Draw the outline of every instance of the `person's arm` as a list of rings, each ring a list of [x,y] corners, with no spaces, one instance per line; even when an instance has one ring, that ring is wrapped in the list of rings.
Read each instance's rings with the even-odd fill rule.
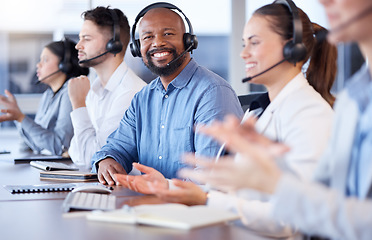
[[[70,115],[72,122],[74,131],[74,135],[71,141],[70,147],[68,152],[73,162],[78,165],[85,166],[90,166],[91,162],[91,157],[93,156],[94,152],[99,150],[97,140],[96,142],[95,130],[91,121],[86,107],[82,107],[72,111]],[[90,153],[93,154],[89,157]]]
[[[239,118],[243,117],[243,112],[239,102],[233,90],[229,87],[225,85],[218,85],[212,87],[205,93],[203,95],[197,107],[197,110],[195,114],[195,118],[196,128],[195,132],[197,132],[199,127],[198,124],[208,124],[215,120],[223,120],[225,116],[229,115],[233,115]],[[215,141],[209,137],[199,134],[195,134],[194,140],[195,146],[195,154],[203,156],[216,156],[220,148],[220,144]]]
[[[286,168],[300,178],[305,179],[310,179],[318,159],[324,148],[328,139],[332,117],[332,110],[320,105],[303,103],[301,107],[295,104],[279,109],[273,119],[278,130],[277,134],[281,138],[280,140],[289,145],[291,149],[284,157]],[[259,197],[260,193],[248,194],[252,191],[245,191],[244,196],[212,192],[209,198],[208,204],[215,207],[224,208],[240,214],[244,226],[262,235],[276,237],[288,237],[294,235],[296,230],[286,223],[274,220],[270,213],[272,206],[271,200],[261,201]],[[291,107],[290,110],[284,108]]]
[[[372,211],[372,202],[368,200],[360,200],[343,196],[343,192],[332,190],[319,183],[306,182],[282,172],[276,165],[274,159],[289,150],[281,144],[270,142],[258,135],[251,134],[252,124],[238,125],[236,119],[229,119],[224,123],[216,123],[209,127],[203,127],[202,132],[211,136],[220,141],[226,140],[226,146],[231,150],[244,155],[245,161],[235,164],[230,161],[220,161],[216,163],[198,159],[189,156],[187,161],[193,164],[197,163],[205,168],[204,172],[184,171],[179,174],[184,177],[190,177],[200,182],[207,182],[213,186],[223,185],[235,189],[251,188],[270,194],[274,194],[273,215],[276,219],[296,226],[301,232],[319,235],[336,239],[370,239],[372,232],[370,225],[372,221],[372,216],[366,213]]]
[[[334,239],[363,240],[371,239],[372,233],[371,225],[372,221],[372,215],[368,213],[372,212],[372,201],[368,200],[360,200],[352,197],[348,198],[341,193],[330,189],[319,183],[298,181],[298,179],[288,175],[284,175],[279,182],[275,194],[275,203],[273,207],[273,216],[277,219],[296,225],[302,231],[310,234],[319,235]]]
[[[119,126],[107,139],[107,143],[97,152],[93,155],[92,160],[92,171],[96,172],[100,175],[104,174],[107,171],[104,163],[101,168],[101,161],[104,162],[106,158],[111,158],[115,160],[119,165],[121,165],[124,171],[117,173],[129,173],[132,169],[132,162],[138,162],[137,141],[136,129],[137,127],[136,115],[136,111],[138,92],[133,99],[130,106],[126,112],[120,122]],[[112,179],[107,179],[111,181],[115,179],[115,177],[110,175]]]
[[[90,88],[90,82],[87,76],[80,76],[75,78],[70,79],[68,86],[68,92],[69,96],[72,106],[73,110],[70,115],[72,122],[74,131],[74,135],[71,141],[70,147],[68,152],[72,160],[75,164],[84,166],[89,166],[90,164],[89,152],[90,152],[94,149],[98,150],[97,148],[97,144],[95,140],[95,130],[92,123],[87,110],[86,106],[87,96],[89,92]]]
[[[26,138],[31,148],[38,148],[35,150],[40,150],[45,149],[56,155],[61,155],[69,146],[71,139],[73,135],[73,129],[70,117],[70,113],[72,110],[71,104],[68,96],[67,89],[61,89],[60,96],[58,104],[53,104],[53,108],[48,111],[50,112],[38,112],[36,116],[43,114],[50,115],[54,114],[53,110],[57,112],[56,116],[55,123],[51,122],[50,125],[55,127],[48,129],[42,127],[31,119],[26,116],[20,124],[19,123],[20,130],[24,138]],[[40,104],[48,104],[50,103],[43,102]],[[54,121],[53,117],[51,121]]]
[[[218,208],[222,208],[232,212],[237,213],[240,217],[241,222],[245,227],[258,234],[264,236],[276,238],[284,238],[292,236],[296,233],[296,229],[291,227],[289,224],[283,221],[278,221],[272,217],[271,213],[272,207],[272,200],[267,201],[244,199],[246,198],[238,195],[239,194],[228,193],[224,193],[219,191],[211,190],[208,194],[208,198],[207,205],[211,207]]]
[[[102,124],[100,128],[96,130],[93,125],[86,107],[82,107],[74,110],[71,114],[71,117],[74,128],[74,134],[69,151],[72,160],[78,164],[85,165],[91,167],[91,160],[93,155],[102,148],[105,144],[108,136],[118,128],[121,119],[128,108],[135,93],[134,91],[124,91],[109,103],[105,106],[107,110],[104,114],[104,116],[100,116],[100,120]],[[87,102],[87,105],[93,104],[92,102]],[[87,100],[89,101],[89,96]]]

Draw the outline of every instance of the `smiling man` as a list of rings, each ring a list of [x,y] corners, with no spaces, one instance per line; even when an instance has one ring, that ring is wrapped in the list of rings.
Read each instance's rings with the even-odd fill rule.
[[[142,19],[138,24],[139,40],[132,40],[137,42],[139,54],[136,56],[142,56],[143,62],[151,71],[159,76],[135,96],[129,108],[121,121],[118,129],[110,135],[105,146],[93,156],[93,170],[97,171],[100,182],[112,185],[117,182],[115,174],[125,174],[131,172],[133,163],[138,162],[151,168],[155,172],[167,178],[175,178],[177,171],[184,165],[180,162],[182,153],[189,152],[210,156],[215,156],[219,149],[218,143],[204,136],[197,135],[193,132],[195,124],[200,123],[206,124],[215,119],[221,119],[228,114],[233,114],[240,118],[243,113],[235,93],[229,84],[223,79],[214,73],[199,65],[191,57],[184,43],[185,26],[182,18],[176,11],[154,4],[153,8],[145,12]]]

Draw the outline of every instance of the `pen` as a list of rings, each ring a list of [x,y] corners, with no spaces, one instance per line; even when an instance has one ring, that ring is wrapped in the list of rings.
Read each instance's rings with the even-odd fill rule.
[[[10,154],[10,151],[4,150],[2,151],[0,151],[0,154]]]

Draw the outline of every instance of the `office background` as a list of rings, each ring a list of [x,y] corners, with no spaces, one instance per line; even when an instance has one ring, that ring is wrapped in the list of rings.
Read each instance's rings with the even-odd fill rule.
[[[44,84],[34,85],[37,80],[35,75],[36,67],[41,51],[46,44],[54,40],[60,40],[64,37],[69,37],[77,41],[82,22],[81,13],[86,10],[98,6],[109,6],[121,9],[127,16],[131,26],[135,17],[140,10],[147,5],[157,1],[142,0],[32,0],[14,0],[3,2],[0,11],[0,94],[3,94],[5,88],[15,94],[24,113],[32,114],[36,109],[40,95],[45,89]],[[199,41],[198,49],[194,51],[193,56],[198,62],[221,76],[231,83],[238,95],[242,95],[252,91],[260,91],[265,90],[260,86],[240,83],[244,76],[244,64],[239,55],[242,48],[241,34],[245,23],[255,9],[265,4],[273,2],[270,0],[206,0],[202,1],[194,0],[169,0],[178,7],[189,17]],[[348,77],[359,68],[363,61],[358,49],[355,45],[350,44],[337,46],[339,50],[338,71],[337,79],[333,89],[334,95],[344,86]],[[323,9],[317,1],[294,0],[295,3],[307,13],[312,21],[328,27]],[[140,58],[133,58],[128,50],[125,59],[129,66],[141,77],[148,82],[155,77],[146,69]],[[1,126],[10,126],[9,122]]]

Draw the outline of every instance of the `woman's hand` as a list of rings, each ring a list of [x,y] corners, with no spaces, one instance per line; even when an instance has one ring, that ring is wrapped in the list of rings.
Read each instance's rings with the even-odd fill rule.
[[[20,122],[22,122],[25,116],[21,111],[14,96],[7,90],[5,90],[5,95],[7,96],[0,95],[0,105],[4,106],[6,108],[2,109],[1,108],[1,113],[5,113],[4,114],[0,116],[0,122],[8,121],[12,121],[14,120]]]

